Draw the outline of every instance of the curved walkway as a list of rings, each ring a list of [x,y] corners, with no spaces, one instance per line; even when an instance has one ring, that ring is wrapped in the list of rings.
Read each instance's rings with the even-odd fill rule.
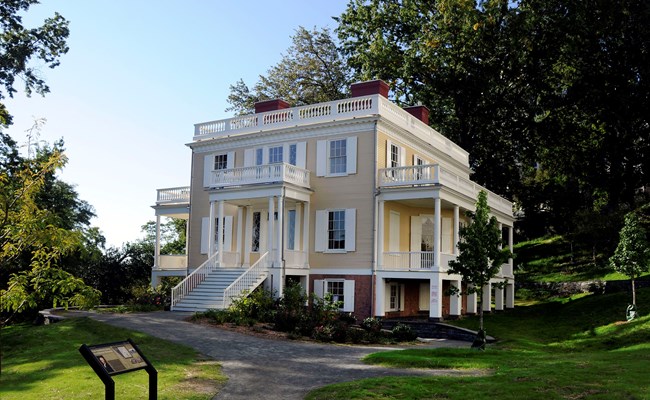
[[[384,347],[334,345],[260,338],[183,321],[193,313],[161,312],[134,314],[118,314],[83,312],[75,312],[109,324],[146,333],[153,336],[192,347],[201,353],[219,361],[229,380],[214,399],[302,399],[310,390],[330,384],[372,377],[404,375],[467,375],[468,371],[442,370],[420,370],[394,369],[367,365],[360,361],[362,357],[373,352],[402,348],[398,346]],[[428,344],[423,347],[467,347],[467,342],[443,340]]]

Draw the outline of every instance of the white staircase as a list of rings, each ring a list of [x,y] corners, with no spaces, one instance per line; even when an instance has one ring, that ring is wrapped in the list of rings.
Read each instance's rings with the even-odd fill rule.
[[[216,254],[211,257],[178,285],[172,289],[172,298],[171,311],[187,311],[198,312],[210,309],[227,309],[231,304],[233,299],[249,293],[259,286],[266,278],[268,274],[267,257],[269,253],[265,253],[254,265],[247,269],[237,268],[220,268],[218,264]]]

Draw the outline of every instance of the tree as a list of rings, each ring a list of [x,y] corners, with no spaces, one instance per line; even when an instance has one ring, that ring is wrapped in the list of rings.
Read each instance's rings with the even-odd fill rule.
[[[457,245],[459,253],[456,259],[449,261],[449,274],[458,274],[467,285],[466,293],[474,293],[478,295],[479,321],[479,334],[484,333],[482,300],[484,288],[498,272],[511,255],[508,249],[502,249],[503,242],[496,218],[489,215],[490,211],[487,200],[487,195],[486,191],[480,191],[478,195],[475,212],[466,212],[471,221],[467,226],[460,228],[460,240]]]
[[[259,80],[254,86],[252,92],[241,78],[236,84],[230,86],[230,93],[227,100],[231,106],[225,111],[234,111],[239,114],[248,114],[254,112],[254,103],[259,101],[280,98],[288,102],[293,106],[318,103],[344,98],[347,93],[350,81],[347,67],[344,59],[339,52],[328,28],[308,30],[300,26],[292,37],[292,43],[279,63],[269,69],[266,75],[260,75]]]
[[[2,29],[0,36],[0,85],[5,89],[0,91],[0,126],[9,126],[12,122],[12,118],[2,101],[7,95],[11,98],[16,91],[14,85],[16,78],[20,78],[24,83],[24,90],[28,96],[35,92],[42,95],[49,92],[49,88],[43,79],[39,77],[38,72],[39,66],[35,66],[30,62],[34,59],[39,60],[50,68],[58,67],[60,57],[68,51],[66,41],[69,35],[68,21],[57,13],[52,17],[45,20],[42,26],[30,29],[23,27],[22,18],[19,14],[28,10],[31,5],[38,4],[38,0],[5,0],[0,3],[0,25]]]
[[[635,212],[631,212],[625,215],[625,222],[623,227],[620,232],[620,239],[614,254],[610,259],[610,263],[615,270],[626,275],[631,279],[632,293],[632,305],[636,308],[636,302],[635,279],[645,272],[650,271],[650,244],[646,230],[641,224],[639,217]]]

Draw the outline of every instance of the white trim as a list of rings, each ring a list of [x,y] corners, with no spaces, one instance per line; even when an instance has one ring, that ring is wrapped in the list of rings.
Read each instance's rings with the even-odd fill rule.
[[[372,275],[372,271],[370,266],[367,268],[355,268],[351,266],[339,265],[335,267],[323,268],[310,268],[309,272],[313,275],[350,275],[367,276]],[[422,278],[422,273],[415,273],[414,277],[418,277]]]

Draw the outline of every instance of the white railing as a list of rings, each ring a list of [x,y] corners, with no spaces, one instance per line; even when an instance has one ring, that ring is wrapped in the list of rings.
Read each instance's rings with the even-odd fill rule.
[[[204,183],[204,187],[208,188],[238,186],[252,184],[257,184],[281,182],[291,183],[303,187],[310,187],[310,171],[287,163],[278,163],[276,164],[268,164],[256,166],[243,167],[219,170],[215,170],[205,176]]]
[[[228,119],[195,124],[194,140],[247,133],[267,129],[293,126],[303,123],[312,123],[343,118],[348,118],[378,114],[377,99],[378,95],[352,98],[317,104],[273,111],[258,114],[236,117]]]
[[[451,172],[438,164],[427,165],[410,166],[380,169],[378,173],[378,185],[381,187],[386,187],[439,184],[448,187],[473,199],[476,199],[479,191],[484,190],[488,195],[488,203],[491,208],[510,215],[513,211],[511,202],[499,196],[469,179],[460,176]]]
[[[187,295],[202,282],[203,282],[208,275],[213,272],[219,267],[217,259],[218,259],[218,252],[213,255],[176,286],[172,290],[171,306],[174,306]]]
[[[161,270],[182,270],[187,269],[187,255],[159,255],[159,265],[156,267]]]
[[[222,309],[227,309],[232,303],[233,298],[236,298],[243,295],[244,291],[248,291],[249,292],[253,290],[266,278],[268,269],[267,260],[269,253],[266,252],[247,270],[229,286],[224,291],[224,293]]]
[[[383,270],[412,271],[432,271],[434,266],[434,252],[385,252],[383,259]]]
[[[184,187],[177,187],[171,188],[157,189],[157,204],[174,203],[189,203],[190,199],[190,189],[189,185]]]

